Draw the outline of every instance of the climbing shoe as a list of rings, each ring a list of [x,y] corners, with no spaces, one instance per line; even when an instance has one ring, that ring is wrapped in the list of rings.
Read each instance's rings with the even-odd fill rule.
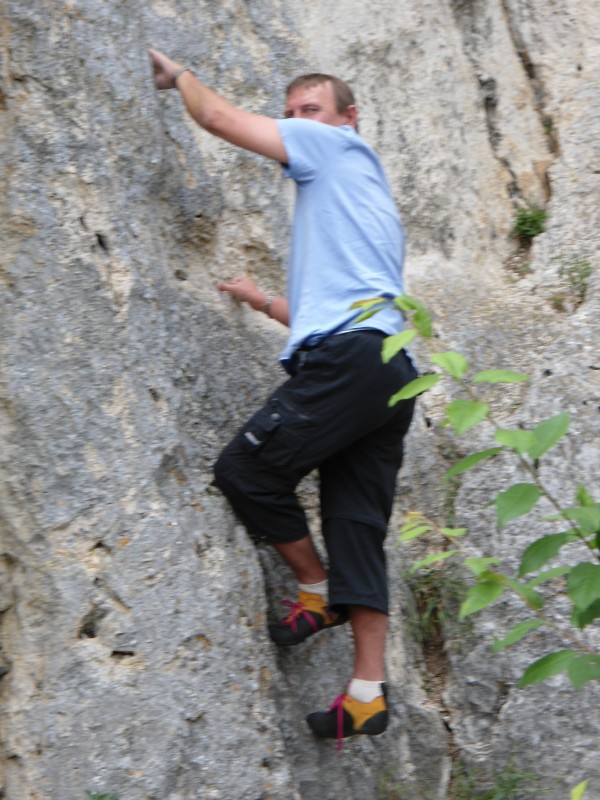
[[[274,624],[269,626],[269,632],[272,639],[278,646],[289,646],[299,644],[312,635],[322,630],[340,625],[346,622],[348,617],[344,611],[336,612],[329,608],[321,595],[300,591],[297,602],[284,599],[283,604],[289,608],[290,612],[287,617]]]
[[[360,702],[345,692],[337,697],[327,711],[313,712],[306,717],[306,721],[314,734],[321,737],[337,739],[339,749],[343,739],[357,734],[378,735],[386,730],[388,721],[387,698],[387,691],[385,683],[381,683],[383,694],[368,703]]]

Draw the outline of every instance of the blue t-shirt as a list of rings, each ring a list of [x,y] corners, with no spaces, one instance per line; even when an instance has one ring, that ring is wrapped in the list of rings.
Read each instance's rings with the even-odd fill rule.
[[[350,125],[338,127],[305,119],[285,119],[277,122],[289,158],[283,174],[294,179],[297,189],[288,272],[287,294],[290,312],[290,336],[281,357],[284,367],[288,365],[294,351],[304,343],[350,328],[362,327],[377,328],[388,334],[399,332],[404,327],[400,313],[389,307],[354,327],[351,322],[362,312],[349,309],[354,302],[378,296],[395,296],[403,293],[402,274],[405,247],[402,224],[386,178],[377,156]]]

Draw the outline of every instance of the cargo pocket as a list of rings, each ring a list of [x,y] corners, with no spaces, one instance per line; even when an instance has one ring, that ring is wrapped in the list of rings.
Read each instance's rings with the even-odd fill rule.
[[[287,427],[285,416],[276,402],[272,402],[270,405],[258,411],[247,424],[242,432],[243,449],[254,454],[269,465],[276,467],[283,467],[290,463],[299,451],[302,445],[302,439]]]

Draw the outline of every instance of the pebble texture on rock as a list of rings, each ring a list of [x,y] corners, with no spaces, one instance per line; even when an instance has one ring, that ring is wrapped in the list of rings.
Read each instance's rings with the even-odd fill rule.
[[[249,271],[265,289],[283,293],[291,190],[275,166],[211,138],[186,117],[178,93],[154,91],[147,52],[151,45],[192,66],[206,82],[246,109],[277,116],[287,82],[302,71],[327,71],[348,79],[359,99],[361,133],[380,153],[408,231],[408,287],[430,307],[442,338],[482,368],[507,366],[530,372],[534,381],[495,399],[503,419],[527,425],[562,409],[572,412],[572,432],[541,466],[544,478],[566,502],[581,481],[599,498],[600,6],[591,0],[397,0],[285,3],[280,0],[145,0],[5,0],[0,9],[0,360],[0,795],[10,800],[83,800],[88,794],[114,794],[121,800],[441,800],[448,797],[451,768],[460,758],[482,786],[513,770],[537,774],[550,800],[564,800],[573,785],[589,777],[588,798],[600,799],[600,686],[592,683],[576,695],[562,678],[522,691],[514,687],[525,665],[561,643],[545,634],[502,656],[489,654],[489,644],[524,613],[508,601],[492,607],[469,629],[450,630],[435,693],[414,628],[414,604],[404,578],[412,552],[390,547],[393,611],[387,664],[394,712],[385,737],[348,742],[341,753],[309,735],[302,718],[338,695],[351,669],[350,632],[342,627],[288,652],[277,652],[266,636],[266,621],[294,585],[271,551],[255,549],[212,486],[211,465],[223,443],[282,375],[276,359],[286,335],[276,324],[218,295],[218,279]],[[441,478],[448,465],[448,436],[439,428],[442,390],[422,399],[409,442],[389,544],[405,510],[420,508],[442,520],[449,506]],[[509,464],[465,476],[451,501],[457,521],[470,525],[473,552],[512,560],[532,536],[530,521],[517,520],[498,532],[487,504],[517,474]],[[529,201],[547,207],[548,225],[518,269],[509,269],[517,245],[510,235],[517,207]],[[584,261],[592,267],[583,299],[565,275]],[[314,483],[302,484],[311,518],[318,517]],[[552,611],[560,622],[569,613],[558,601]],[[597,624],[588,639],[600,648]]]

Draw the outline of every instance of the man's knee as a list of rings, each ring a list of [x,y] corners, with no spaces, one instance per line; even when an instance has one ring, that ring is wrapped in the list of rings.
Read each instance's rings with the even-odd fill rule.
[[[237,502],[243,497],[254,501],[264,497],[264,502],[268,504],[277,495],[289,488],[288,484],[281,475],[252,454],[245,453],[243,449],[236,446],[235,438],[222,452],[213,466],[215,479],[214,483],[232,503]]]
[[[235,488],[238,482],[236,478],[235,461],[226,447],[221,453],[213,467],[213,471],[215,479],[215,484],[226,496],[230,490]]]

